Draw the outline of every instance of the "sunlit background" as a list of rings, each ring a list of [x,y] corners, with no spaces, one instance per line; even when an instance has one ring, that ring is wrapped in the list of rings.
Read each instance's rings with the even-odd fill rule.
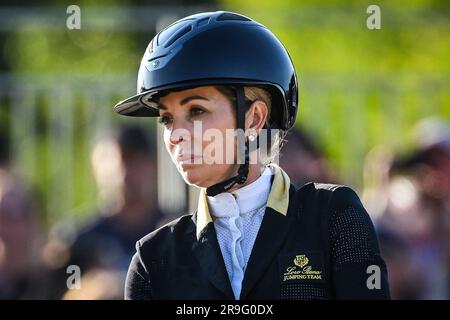
[[[300,104],[295,133],[289,137],[280,161],[298,187],[309,180],[345,184],[357,190],[378,231],[382,251],[388,265],[392,295],[395,299],[448,299],[450,295],[450,50],[450,4],[446,1],[418,0],[414,1],[269,1],[257,0],[235,1],[125,1],[77,1],[21,1],[1,1],[0,14],[0,299],[109,299],[122,297],[123,279],[131,255],[129,244],[170,219],[192,211],[196,205],[196,190],[187,188],[172,165],[161,143],[159,128],[154,119],[139,119],[117,116],[111,108],[116,102],[135,93],[137,72],[141,57],[148,43],[157,32],[179,18],[202,11],[229,10],[249,16],[271,29],[285,45],[296,67],[300,85]],[[381,7],[381,30],[371,30],[366,27],[367,7],[372,4]],[[74,3],[81,8],[81,30],[69,30],[65,24],[69,16],[65,9]],[[83,289],[71,290],[67,282],[69,264],[81,265]],[[115,232],[123,243],[116,245],[110,238]],[[111,253],[100,258],[95,250]],[[138,191],[133,195],[127,194],[126,187]]]

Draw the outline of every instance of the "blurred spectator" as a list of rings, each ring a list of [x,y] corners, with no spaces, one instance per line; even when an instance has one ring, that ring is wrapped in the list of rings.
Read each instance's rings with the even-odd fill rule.
[[[396,230],[394,225],[388,226],[378,222],[377,227],[377,232],[380,245],[380,249],[387,265],[391,295],[392,299],[413,300],[422,299],[426,284],[422,276],[421,268],[415,260],[414,251],[414,247],[410,240],[403,237],[406,237]]]
[[[316,142],[303,129],[293,128],[289,132],[286,138],[287,141],[281,149],[280,160],[280,165],[287,173],[291,179],[292,183],[299,187],[308,182],[313,181],[325,183],[331,183],[332,181],[336,183],[336,179],[331,177],[327,162]]]
[[[67,291],[63,296],[63,300],[123,300],[123,293],[125,284],[124,281],[126,275],[122,272],[100,269],[92,269],[85,274],[81,279],[82,285],[80,289]]]
[[[38,217],[36,203],[27,187],[15,176],[11,172],[0,168],[0,299],[43,299],[51,297],[50,283],[45,280],[49,274],[41,258],[42,247],[44,239]]]
[[[366,198],[377,210],[368,210],[376,214],[376,225],[379,230],[381,247],[387,261],[393,299],[450,299],[450,276],[450,130],[449,124],[437,119],[426,119],[417,126],[417,141],[421,142],[418,148],[406,156],[397,156],[379,149],[369,154],[367,163],[372,163],[370,176],[375,177],[366,186]]]
[[[102,142],[96,145],[92,154],[92,162],[94,173],[102,202],[109,204],[102,209],[100,217],[83,228],[80,232],[71,248],[71,257],[69,264],[79,265],[83,274],[94,268],[124,271],[125,272],[134,253],[136,241],[156,228],[159,224],[163,215],[159,209],[156,194],[156,149],[150,138],[138,127],[123,127],[120,132],[117,141]]]

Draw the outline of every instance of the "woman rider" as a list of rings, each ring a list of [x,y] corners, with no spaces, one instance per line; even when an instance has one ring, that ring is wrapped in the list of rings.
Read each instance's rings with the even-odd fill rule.
[[[297,110],[298,84],[293,64],[285,48],[269,29],[251,19],[234,13],[220,11],[196,14],[180,20],[158,33],[148,45],[142,60],[138,76],[138,94],[118,103],[114,108],[118,113],[130,116],[158,117],[164,128],[164,142],[172,160],[187,184],[201,188],[198,206],[194,213],[183,216],[153,232],[136,243],[137,251],[130,264],[125,291],[125,299],[389,299],[386,265],[380,255],[375,230],[367,213],[355,192],[349,187],[311,182],[298,189],[291,184],[288,175],[274,161],[286,133],[295,123]],[[235,130],[230,140],[228,130]],[[220,143],[220,136],[228,143]]]

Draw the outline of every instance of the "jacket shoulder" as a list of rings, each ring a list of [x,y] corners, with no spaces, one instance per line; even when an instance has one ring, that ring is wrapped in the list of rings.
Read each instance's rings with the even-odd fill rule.
[[[309,193],[309,198],[317,199],[321,202],[327,202],[331,207],[336,209],[350,207],[358,207],[362,206],[361,201],[355,190],[350,187],[346,185],[315,182],[309,182],[302,187],[297,191],[301,192],[305,192]]]
[[[176,243],[181,242],[190,234],[194,232],[195,234],[195,224],[192,218],[193,214],[186,214],[164,225],[152,232],[148,234],[138,241],[137,240],[136,247],[137,251],[143,258],[146,257],[148,258],[150,254],[153,256],[160,254],[172,248]]]

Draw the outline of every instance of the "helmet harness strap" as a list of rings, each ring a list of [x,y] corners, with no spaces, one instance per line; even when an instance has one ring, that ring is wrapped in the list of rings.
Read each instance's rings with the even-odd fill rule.
[[[225,192],[233,187],[236,183],[241,184],[245,183],[247,179],[248,175],[249,163],[249,141],[245,137],[245,114],[246,110],[245,93],[244,88],[241,84],[236,87],[237,115],[237,131],[238,135],[237,144],[237,153],[238,159],[242,159],[242,150],[241,145],[243,141],[244,145],[244,162],[240,164],[238,171],[238,175],[234,177],[209,187],[206,190],[206,194],[209,196],[214,196],[220,193]]]

